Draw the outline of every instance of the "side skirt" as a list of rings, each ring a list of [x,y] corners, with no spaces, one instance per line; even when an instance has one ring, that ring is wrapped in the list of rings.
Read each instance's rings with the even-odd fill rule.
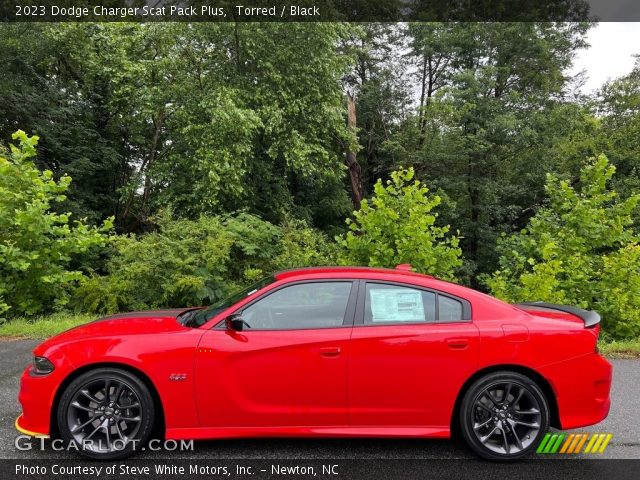
[[[203,439],[274,437],[322,437],[326,438],[335,437],[391,437],[406,438],[414,437],[423,438],[435,438],[446,439],[450,438],[450,427],[407,427],[403,426],[393,427],[322,427],[290,426],[288,427],[211,427],[189,428],[167,428],[166,433],[166,439],[182,440],[191,439],[197,440]]]

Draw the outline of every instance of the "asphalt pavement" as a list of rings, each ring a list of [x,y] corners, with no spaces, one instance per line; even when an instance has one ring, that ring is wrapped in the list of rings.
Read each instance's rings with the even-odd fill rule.
[[[476,458],[460,442],[417,439],[270,439],[228,440],[194,442],[194,451],[142,451],[136,458],[154,460],[185,458],[228,459],[286,459],[309,460],[336,459],[457,459]],[[612,391],[612,408],[609,416],[603,423],[578,430],[582,432],[613,433],[613,438],[601,458],[640,459],[640,360],[613,360],[614,370],[614,379]],[[16,431],[13,423],[20,412],[17,396],[20,375],[31,358],[31,351],[38,342],[29,340],[0,340],[0,459],[59,459],[80,458],[75,452],[55,451],[49,446],[43,450],[20,451],[15,447]],[[593,458],[593,456],[579,454],[576,458]]]

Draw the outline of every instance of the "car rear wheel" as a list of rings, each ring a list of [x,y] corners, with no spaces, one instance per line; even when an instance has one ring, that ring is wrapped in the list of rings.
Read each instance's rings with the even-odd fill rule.
[[[118,459],[127,457],[140,449],[151,433],[154,421],[154,403],[148,388],[138,377],[129,372],[114,368],[99,368],[82,374],[72,381],[63,393],[58,406],[57,418],[59,430],[64,441],[88,457],[99,459]]]
[[[530,378],[519,373],[502,371],[490,373],[474,382],[464,395],[460,410],[460,425],[463,437],[474,452],[486,459],[502,461],[517,460],[531,453],[538,445],[549,427],[549,409],[547,400],[538,385]]]

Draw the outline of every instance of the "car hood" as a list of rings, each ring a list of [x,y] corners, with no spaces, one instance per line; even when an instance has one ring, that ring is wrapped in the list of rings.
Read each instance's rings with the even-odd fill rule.
[[[144,311],[119,314],[108,316],[73,328],[48,339],[42,344],[38,346],[39,350],[61,343],[87,338],[117,335],[129,335],[177,332],[190,329],[180,324],[176,319],[180,314],[193,308]]]

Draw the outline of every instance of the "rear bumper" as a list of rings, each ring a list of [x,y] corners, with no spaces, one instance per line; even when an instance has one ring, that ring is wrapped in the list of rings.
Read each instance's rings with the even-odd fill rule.
[[[593,353],[539,369],[540,371],[551,383],[556,395],[561,429],[572,429],[592,425],[600,422],[606,418],[610,410],[611,403],[610,396],[613,369],[611,364],[598,354]]]

